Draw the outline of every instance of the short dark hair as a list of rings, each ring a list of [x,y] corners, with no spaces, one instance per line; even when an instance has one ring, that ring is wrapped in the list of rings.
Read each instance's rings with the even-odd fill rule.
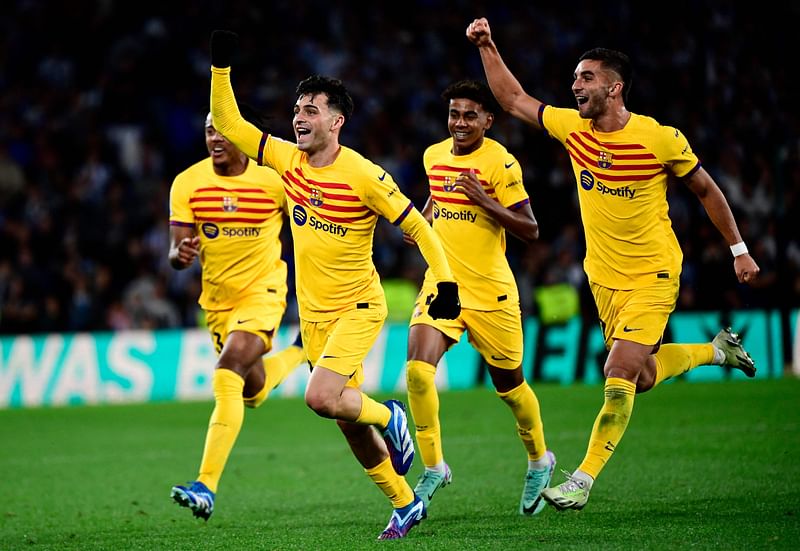
[[[500,110],[499,105],[490,89],[484,82],[466,79],[451,83],[443,92],[441,96],[444,100],[449,101],[456,98],[463,98],[471,100],[481,105],[484,110],[492,114],[497,114]]]
[[[325,93],[328,98],[328,106],[340,112],[348,120],[352,117],[354,106],[353,101],[347,89],[341,80],[335,78],[317,75],[312,75],[299,83],[296,89],[296,96],[311,95],[312,97],[320,93]]]
[[[624,85],[623,90],[623,100],[627,102],[633,79],[633,72],[631,62],[629,56],[619,51],[605,48],[593,48],[580,56],[579,61],[588,59],[601,61],[604,67],[617,73],[620,77]]]

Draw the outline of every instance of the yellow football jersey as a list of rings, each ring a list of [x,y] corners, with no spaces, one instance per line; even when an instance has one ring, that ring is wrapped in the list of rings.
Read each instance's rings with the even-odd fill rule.
[[[461,172],[474,171],[488,196],[505,207],[513,209],[528,203],[529,198],[523,184],[521,167],[515,158],[498,142],[485,137],[481,146],[470,154],[457,156],[452,154],[452,137],[427,148],[422,158],[429,183],[433,213],[433,228],[445,250],[450,267],[458,284],[462,307],[477,310],[496,310],[519,301],[517,286],[505,255],[506,245],[505,228],[452,185]],[[429,269],[426,275],[426,283],[433,280]]]
[[[223,310],[231,308],[244,297],[251,293],[268,291],[285,293],[287,269],[281,258],[281,244],[279,239],[286,203],[282,181],[274,170],[249,162],[244,173],[238,176],[226,177],[215,175],[211,158],[206,158],[176,175],[170,191],[170,225],[194,226],[200,241],[200,261],[202,268],[202,292],[198,302],[205,310]]]
[[[372,259],[373,235],[379,214],[398,226],[413,208],[411,201],[403,194],[388,173],[353,150],[343,146],[333,164],[318,169],[307,164],[307,155],[293,143],[270,136],[263,141],[257,160],[275,168],[284,181],[294,245],[298,301],[301,318],[308,321],[322,321],[336,317],[342,312],[367,304],[385,309],[385,297]]]
[[[668,205],[666,197],[668,173],[684,178],[697,170],[700,164],[683,134],[675,128],[661,125],[652,118],[634,114],[623,129],[611,133],[598,132],[592,127],[591,120],[581,118],[576,110],[546,106],[540,112],[540,121],[549,134],[560,141],[568,152],[576,178],[579,201],[587,248],[584,267],[590,281],[612,289],[630,289],[645,286],[655,278],[677,278],[681,272],[682,254],[668,216]]]

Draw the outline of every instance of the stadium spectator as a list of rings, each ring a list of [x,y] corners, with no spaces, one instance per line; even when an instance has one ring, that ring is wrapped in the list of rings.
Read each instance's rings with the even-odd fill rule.
[[[219,133],[213,125],[209,113],[205,123],[205,135],[208,157],[195,163],[175,177],[170,193],[169,263],[177,270],[187,269],[199,256],[202,261],[202,291],[198,301],[206,314],[208,329],[218,357],[212,380],[215,407],[210,418],[198,478],[193,482],[172,487],[171,496],[181,506],[190,508],[195,516],[208,520],[212,513],[220,479],[244,420],[244,407],[258,408],[266,399],[270,391],[306,359],[299,339],[282,351],[268,356],[286,307],[286,264],[281,258],[280,233],[286,211],[286,200],[281,179],[272,169],[258,166]],[[157,317],[165,313],[153,310],[152,305],[165,303],[138,297],[145,316]]]
[[[433,318],[453,319],[459,315],[458,289],[441,245],[429,225],[400,190],[388,172],[339,142],[342,126],[352,118],[353,100],[341,80],[315,75],[302,80],[297,87],[292,124],[296,143],[278,139],[256,128],[240,115],[230,81],[230,63],[236,37],[228,31],[213,31],[211,41],[211,109],[214,125],[249,157],[276,170],[283,180],[291,217],[291,227],[295,251],[296,281],[301,331],[312,372],[304,392],[307,405],[320,416],[336,420],[353,453],[371,479],[392,503],[394,510],[379,540],[401,539],[426,516],[425,505],[403,478],[411,466],[414,451],[403,403],[393,399],[381,404],[361,391],[364,359],[381,331],[387,312],[386,299],[372,260],[373,235],[379,214],[413,237],[435,276],[437,292],[428,310]]]
[[[581,55],[573,76],[572,92],[578,108],[555,108],[527,94],[502,59],[493,40],[487,18],[474,19],[465,32],[469,40],[476,45],[490,86],[503,109],[530,125],[545,131],[569,150],[580,199],[580,211],[587,243],[584,266],[596,304],[609,354],[604,366],[605,401],[595,421],[584,460],[563,484],[543,490],[542,497],[557,509],[581,509],[586,505],[592,485],[620,442],[632,413],[635,393],[644,393],[665,380],[701,365],[717,364],[738,369],[751,378],[756,374],[753,362],[742,347],[737,335],[724,328],[709,344],[661,344],[668,319],[677,302],[682,255],[669,219],[666,192],[668,179],[672,176],[681,179],[699,200],[714,225],[730,247],[734,271],[739,282],[755,284],[760,270],[744,243],[728,203],[716,183],[700,163],[683,134],[675,128],[660,125],[653,119],[628,111],[626,106],[632,82],[632,67],[627,54],[598,47]]]
[[[445,462],[439,413],[439,399],[435,382],[436,369],[445,352],[467,333],[469,340],[484,359],[497,394],[511,409],[528,461],[519,508],[520,515],[536,515],[545,506],[539,495],[550,481],[555,465],[555,455],[547,451],[538,399],[526,381],[521,366],[523,351],[523,332],[518,290],[505,254],[506,231],[526,242],[537,240],[539,232],[517,159],[498,142],[486,136],[499,109],[488,87],[480,81],[462,80],[448,86],[441,95],[448,105],[447,127],[450,137],[427,147],[423,160],[429,183],[430,195],[422,212],[441,241],[461,289],[462,311],[456,320],[434,320],[428,315],[426,300],[435,291],[435,280],[429,270],[419,294],[410,323],[406,372],[409,404],[415,422],[417,445],[425,467],[414,490],[428,506],[436,491],[450,483],[452,475],[449,465]]]

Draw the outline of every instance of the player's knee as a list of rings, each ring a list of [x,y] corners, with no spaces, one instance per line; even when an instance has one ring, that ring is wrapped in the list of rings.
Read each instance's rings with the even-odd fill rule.
[[[619,360],[612,362],[607,362],[604,368],[604,374],[606,378],[619,378],[631,381],[636,381],[643,368],[641,362],[629,360]]]
[[[314,411],[318,415],[325,418],[335,418],[337,401],[335,396],[323,391],[319,391],[308,387],[305,393],[305,401],[308,407]]]
[[[233,356],[221,356],[218,360],[215,369],[227,369],[239,375],[245,380],[247,377],[250,369],[250,362],[246,363],[239,360]]]
[[[495,388],[499,393],[508,392],[520,386],[524,381],[524,377],[522,373],[521,367],[514,369],[503,369],[489,365],[489,373]]]

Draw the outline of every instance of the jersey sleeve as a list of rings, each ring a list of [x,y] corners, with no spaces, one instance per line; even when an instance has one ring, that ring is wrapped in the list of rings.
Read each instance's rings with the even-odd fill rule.
[[[692,150],[687,138],[676,128],[662,125],[659,129],[658,138],[654,145],[655,153],[659,160],[676,176],[681,178],[686,176],[698,168],[700,164],[699,160]]]
[[[575,123],[574,119],[579,117],[577,110],[566,108],[558,108],[543,104],[540,118],[543,127],[548,133],[552,137],[564,144],[571,130],[575,128]]]
[[[365,205],[375,212],[381,215],[395,225],[399,225],[413,206],[410,200],[402,193],[390,174],[377,165],[370,164],[364,172],[367,176],[362,197]]]
[[[513,155],[508,154],[504,160],[501,174],[495,187],[498,202],[503,206],[507,208],[515,209],[529,202],[529,198],[524,186],[521,166],[517,160]]]
[[[170,210],[169,217],[170,224],[175,225],[194,225],[194,214],[190,206],[190,193],[189,182],[185,174],[181,172],[174,180],[170,190],[170,202],[169,206]]]

